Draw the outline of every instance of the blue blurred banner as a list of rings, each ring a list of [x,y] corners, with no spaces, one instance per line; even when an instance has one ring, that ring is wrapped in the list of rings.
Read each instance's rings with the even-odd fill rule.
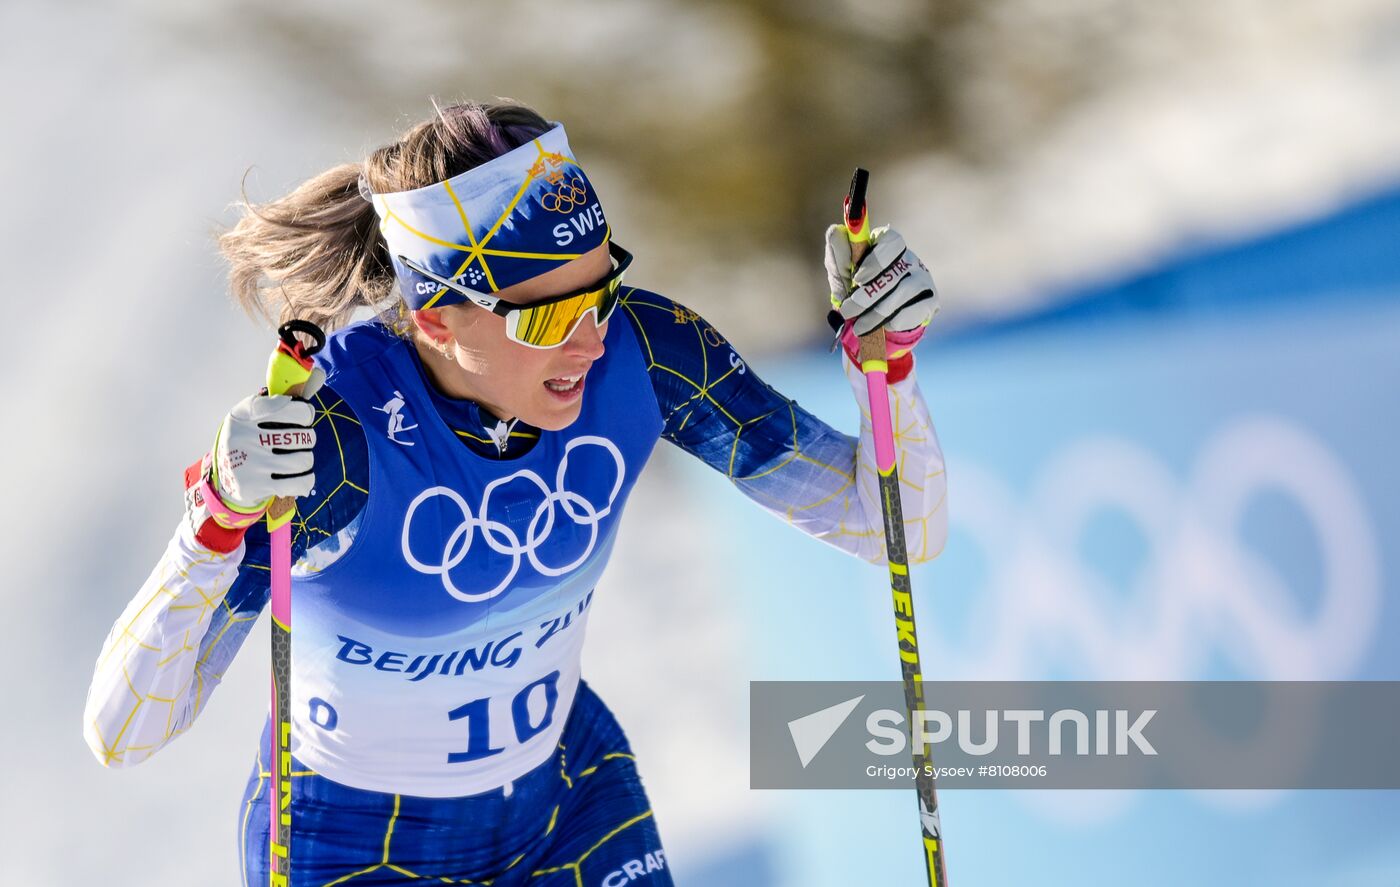
[[[1298,228],[1239,245],[1204,250],[1141,276],[1059,300],[1054,311],[933,339],[921,351],[919,374],[948,458],[951,534],[944,556],[912,574],[931,699],[940,680],[1340,680],[1400,678],[1400,612],[1393,595],[1400,544],[1400,477],[1394,441],[1400,422],[1400,191]],[[1400,792],[1097,792],[983,793],[950,792],[943,806],[951,876],[959,885],[1400,884]],[[697,467],[695,483],[732,530],[756,678],[775,680],[892,679],[899,673],[884,571],[814,547],[753,508],[742,510]],[[914,796],[882,792],[802,793],[774,820],[772,839],[782,885],[913,884],[920,876]],[[767,380],[840,428],[854,428],[854,408],[830,356],[821,352],[762,369]]]

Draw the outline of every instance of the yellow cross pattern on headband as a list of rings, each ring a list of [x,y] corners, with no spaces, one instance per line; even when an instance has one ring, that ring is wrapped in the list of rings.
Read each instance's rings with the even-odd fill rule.
[[[575,160],[561,153],[546,151],[538,138],[532,141],[539,155],[535,162],[527,171],[517,191],[480,241],[476,239],[465,208],[448,181],[440,183],[456,208],[469,242],[469,247],[446,241],[414,228],[377,196],[384,210],[380,226],[382,233],[392,220],[420,239],[446,249],[467,253],[464,260],[450,276],[454,279],[462,275],[473,262],[479,263],[491,292],[500,290],[485,257],[490,256],[521,259],[554,260],[563,263],[580,257],[583,253],[561,253],[555,254],[489,249],[488,245],[517,206],[535,180],[542,177],[553,183],[555,177],[564,178],[559,168],[566,164],[578,165]],[[431,309],[448,290],[440,285],[435,294],[422,307]],[[604,239],[609,240],[611,235],[610,226],[604,230]]]

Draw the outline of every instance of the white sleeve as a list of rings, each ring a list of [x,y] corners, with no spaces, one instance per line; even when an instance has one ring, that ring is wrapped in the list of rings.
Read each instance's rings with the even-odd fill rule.
[[[84,737],[95,756],[105,767],[124,767],[143,761],[190,726],[207,701],[256,618],[261,606],[237,610],[226,604],[226,594],[236,578],[245,547],[241,546],[228,554],[212,552],[195,542],[188,521],[183,521],[158,564],[112,628],[104,644],[87,697],[84,715]]]
[[[734,483],[755,502],[807,534],[872,563],[885,563],[884,531],[867,387],[861,372],[843,354],[842,361],[861,413],[859,438],[840,433],[791,402],[774,413],[773,425],[790,423],[790,432],[772,433],[773,440],[790,435],[790,441],[774,448],[745,476],[730,475]],[[889,386],[908,557],[910,564],[932,560],[940,553],[947,538],[946,483],[943,455],[927,408],[913,371],[905,379]]]
[[[930,561],[941,553],[947,536],[946,479],[944,459],[928,409],[913,372],[904,379],[887,387],[891,394],[891,418],[895,437],[896,461],[909,563]],[[885,561],[883,520],[867,383],[859,369],[843,354],[843,365],[860,408],[861,424],[856,457],[856,484],[861,504],[859,529],[851,527],[859,536],[850,550],[865,560],[880,563]]]

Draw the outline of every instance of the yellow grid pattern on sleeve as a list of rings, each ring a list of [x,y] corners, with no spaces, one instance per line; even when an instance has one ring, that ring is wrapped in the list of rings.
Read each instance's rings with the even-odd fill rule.
[[[878,472],[874,464],[868,405],[861,402],[862,426],[861,446],[852,448],[850,464],[834,464],[803,448],[794,405],[789,401],[786,406],[790,437],[784,457],[749,475],[737,474],[734,467],[744,433],[758,424],[773,421],[773,412],[751,417],[738,417],[715,397],[714,390],[741,369],[731,361],[710,360],[711,352],[729,346],[725,339],[696,313],[673,303],[649,299],[644,291],[627,289],[621,303],[633,319],[649,369],[673,375],[691,388],[693,393],[674,409],[677,413],[700,401],[707,401],[734,432],[726,476],[744,491],[790,524],[799,525],[828,542],[871,559],[884,560],[883,527],[878,508],[865,506],[862,499],[878,504]],[[909,396],[900,396],[893,388],[892,420],[906,505],[905,527],[911,564],[930,560],[942,551],[929,551],[930,520],[941,520],[945,494],[941,459],[918,473],[911,470],[925,460],[913,457],[914,452],[927,452],[931,442],[929,425]],[[641,311],[661,311],[671,315],[674,323],[692,326],[700,353],[701,378],[696,379],[662,361],[648,337]],[[811,500],[774,502],[759,482],[796,471],[801,467],[818,470],[819,474],[781,485],[785,493],[810,492]],[[693,413],[685,413],[677,428],[684,431]],[[837,516],[817,533],[815,525],[825,521],[830,513]],[[938,489],[937,497],[926,495],[932,489]],[[829,475],[830,482],[820,482],[819,477]],[[848,372],[860,373],[850,366]]]
[[[108,694],[97,717],[88,722],[99,759],[105,766],[131,765],[143,761],[190,728],[207,703],[209,689],[224,677],[209,668],[230,630],[256,621],[258,611],[237,611],[225,598],[240,569],[267,569],[260,564],[233,564],[228,555],[205,551],[183,564],[168,553],[113,629],[96,666],[94,684],[120,688]],[[297,512],[293,524],[294,534],[327,537],[313,519],[343,489],[365,490],[349,481],[338,423],[359,423],[340,399],[330,404],[317,395],[314,427],[323,434],[329,427],[339,455],[340,480],[308,513]],[[224,617],[212,635],[208,634],[216,611]]]

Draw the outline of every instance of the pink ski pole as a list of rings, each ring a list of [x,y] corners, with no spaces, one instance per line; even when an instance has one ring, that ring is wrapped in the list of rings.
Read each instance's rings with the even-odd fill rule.
[[[923,689],[896,458],[887,382],[887,353],[884,328],[878,328],[860,337],[858,360],[867,383],[889,569],[906,706],[909,719],[927,875],[930,887],[948,887],[935,780],[923,746],[913,742],[915,717],[924,707]],[[870,247],[870,230],[866,201],[868,171],[857,168],[844,204],[843,216],[852,252],[852,269],[858,265]]]
[[[269,761],[270,787],[269,877],[271,887],[289,887],[291,866],[291,725],[290,702],[291,658],[291,520],[295,513],[296,499],[291,497],[278,497],[268,506],[267,519],[271,540],[271,574],[270,605],[272,620],[271,649],[272,657],[271,704],[272,731]],[[325,345],[325,335],[319,327],[307,321],[293,320],[281,326],[278,331],[280,341],[269,361],[267,375],[267,392],[274,395],[299,395],[313,368],[312,356]],[[297,337],[298,333],[309,336],[313,343],[307,346]]]

